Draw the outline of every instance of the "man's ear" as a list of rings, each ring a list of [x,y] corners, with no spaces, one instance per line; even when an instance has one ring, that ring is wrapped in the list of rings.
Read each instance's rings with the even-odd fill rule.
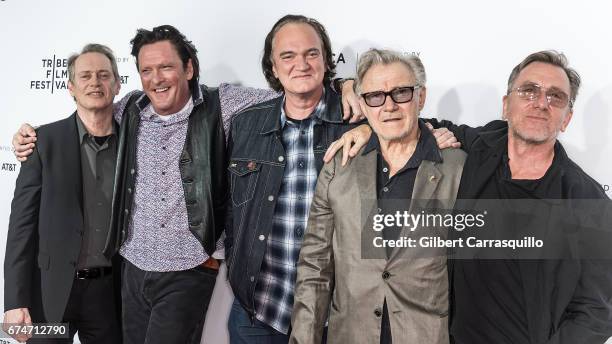
[[[423,108],[425,103],[426,97],[426,87],[424,86],[419,89],[419,102],[418,107],[419,105],[419,110],[420,112]]]
[[[563,120],[561,128],[561,132],[565,132],[565,131],[571,120],[573,115],[573,109],[571,109],[565,116],[565,117]]]
[[[69,80],[68,79],[67,87],[71,96],[74,98],[75,96],[74,91],[74,87],[73,83]]]
[[[508,105],[507,104],[509,100],[508,99],[508,95],[504,95],[502,99],[502,118],[503,120],[507,120],[507,116],[506,113]]]
[[[194,75],[194,70],[193,66],[192,59],[190,58],[187,63],[185,70],[187,75],[187,80],[192,80],[192,79]]]

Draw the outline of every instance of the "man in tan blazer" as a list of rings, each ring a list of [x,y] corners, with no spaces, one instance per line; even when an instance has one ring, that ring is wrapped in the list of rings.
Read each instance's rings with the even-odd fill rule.
[[[435,201],[438,207],[449,209],[453,206],[466,153],[455,149],[439,150],[432,135],[418,117],[426,99],[425,70],[418,57],[385,50],[372,49],[360,57],[355,88],[367,118],[375,133],[366,146],[345,168],[340,166],[341,154],[323,168],[319,176],[299,260],[290,343],[312,344],[319,343],[325,322],[329,320],[328,343],[448,343],[448,280],[446,258],[443,251],[425,257],[412,254],[409,248],[391,246],[403,242],[403,235],[411,232],[401,225],[378,232],[372,230],[376,215],[393,214],[399,211],[417,212],[417,204],[425,200]],[[385,248],[376,250],[382,243]]]

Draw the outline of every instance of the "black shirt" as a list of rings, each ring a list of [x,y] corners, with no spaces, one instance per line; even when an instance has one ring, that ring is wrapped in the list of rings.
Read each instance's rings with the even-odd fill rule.
[[[390,214],[394,214],[398,211],[403,212],[410,209],[412,195],[417,172],[420,165],[423,160],[438,162],[442,161],[435,138],[419,118],[418,123],[420,131],[420,136],[413,154],[404,166],[394,175],[390,177],[389,165],[382,155],[379,141],[377,135],[371,135],[370,139],[362,154],[367,154],[376,148],[377,154],[377,191],[378,213],[383,215]],[[387,227],[382,231],[383,239],[393,240],[398,238],[400,233],[400,228],[394,227]],[[387,256],[389,256],[393,248],[387,246]]]
[[[513,344],[530,342],[529,329],[527,319],[524,288],[518,261],[514,259],[507,259],[477,260],[456,260],[454,264],[455,273],[454,288],[456,309],[453,322],[453,333],[458,344],[470,343],[480,343]],[[545,199],[550,185],[559,172],[558,154],[556,154],[550,167],[542,178],[535,180],[520,180],[512,179],[506,145],[502,153],[501,162],[493,175],[484,185],[479,198],[484,199]],[[522,264],[536,264],[525,260]]]
[[[117,154],[117,145],[116,124],[113,120],[113,129],[112,134],[106,137],[97,137],[90,135],[77,114],[77,124],[81,155],[81,165],[84,223],[81,248],[77,265],[77,269],[111,266],[111,262],[104,256],[103,251],[106,241],[110,224],[111,204]]]

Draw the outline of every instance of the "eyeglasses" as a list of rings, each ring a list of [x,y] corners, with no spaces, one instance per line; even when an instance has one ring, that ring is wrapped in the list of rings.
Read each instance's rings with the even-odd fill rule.
[[[518,87],[510,91],[509,93],[514,92],[522,99],[526,100],[533,101],[540,98],[540,97],[544,90],[546,98],[549,105],[558,108],[565,108],[569,104],[571,109],[573,102],[566,93],[554,87],[548,88],[548,89],[538,84],[533,83],[529,83]]]
[[[383,91],[378,91],[363,93],[361,95],[367,105],[371,107],[379,107],[383,105],[386,101],[387,96],[390,96],[393,101],[398,104],[410,102],[413,99],[414,91],[422,86],[416,84],[415,86],[399,87],[393,89],[387,92]]]

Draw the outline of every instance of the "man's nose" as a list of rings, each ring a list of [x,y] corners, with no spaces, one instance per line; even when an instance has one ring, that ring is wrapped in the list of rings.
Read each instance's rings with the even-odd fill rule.
[[[534,98],[534,104],[539,108],[544,109],[548,109],[550,105],[549,100],[549,99],[546,93],[542,91],[538,94],[537,95],[535,100]]]
[[[397,104],[392,98],[390,94],[388,94],[385,96],[385,100],[383,104],[383,110],[387,112],[391,112],[397,110],[398,106]]]
[[[297,59],[297,65],[296,67],[300,70],[308,70],[310,67],[309,63],[308,65],[307,57],[305,56],[299,56]]]

